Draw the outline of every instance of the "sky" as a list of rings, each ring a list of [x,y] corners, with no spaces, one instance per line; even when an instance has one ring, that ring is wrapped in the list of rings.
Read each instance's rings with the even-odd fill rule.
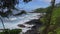
[[[28,3],[21,2],[23,1],[21,0],[20,0],[18,6],[17,4],[17,8],[22,9],[28,11],[29,11],[39,8],[44,8],[49,6],[51,1],[52,0],[33,0]],[[56,3],[59,3],[60,1],[60,0],[56,0]]]

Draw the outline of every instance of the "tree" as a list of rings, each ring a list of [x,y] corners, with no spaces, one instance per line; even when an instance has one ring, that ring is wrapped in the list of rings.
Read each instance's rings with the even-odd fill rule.
[[[18,3],[17,0],[0,0],[0,9],[2,10],[0,11],[0,16],[2,16],[0,18],[2,22],[2,24],[4,29],[3,32],[4,32],[5,29],[5,27],[2,19],[3,17],[7,17],[9,14],[12,14],[12,12],[11,9],[14,9],[16,4]],[[7,11],[5,13],[4,10],[5,8],[7,8]],[[2,17],[2,18],[1,18]]]
[[[46,12],[48,8],[37,8],[39,9],[35,9],[34,12],[41,13],[46,13]]]
[[[15,4],[16,6],[19,2],[18,1],[20,0],[0,0],[0,7],[1,11],[0,12],[1,14],[0,15],[3,17],[7,17],[7,16],[12,14],[12,10],[11,9],[13,9],[13,10],[16,9]],[[27,3],[32,0],[23,0],[23,2]],[[7,8],[7,11],[6,12],[2,11],[4,9]]]
[[[14,9],[16,10],[15,5],[16,5],[20,2],[17,2],[20,0],[0,0],[0,17],[1,15],[0,19],[1,19],[4,30],[5,30],[5,27],[3,21],[1,17],[9,17],[7,16],[12,15],[12,10],[11,9],[15,10]],[[24,0],[22,1],[27,3],[32,0]],[[4,13],[4,9],[6,9],[7,7],[7,11],[5,12]]]
[[[18,0],[0,0],[0,6],[1,4],[0,9],[1,9],[0,13],[2,14],[0,14],[2,17],[6,17],[11,14],[12,14],[12,13],[11,9],[15,9],[15,5],[18,4]],[[2,11],[6,8],[7,8],[7,11],[6,12]]]
[[[51,7],[47,10],[46,15],[46,27],[43,32],[45,32],[42,34],[48,34],[51,21],[52,14],[55,4],[55,0],[51,0]]]

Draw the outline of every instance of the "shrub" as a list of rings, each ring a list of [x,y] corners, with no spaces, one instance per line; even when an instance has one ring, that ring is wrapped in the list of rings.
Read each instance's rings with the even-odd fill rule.
[[[13,30],[6,29],[5,32],[0,32],[0,34],[18,34],[23,30],[19,29],[11,29]]]

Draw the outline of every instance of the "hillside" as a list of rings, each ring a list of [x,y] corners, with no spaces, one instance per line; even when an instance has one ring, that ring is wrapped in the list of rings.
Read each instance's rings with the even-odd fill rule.
[[[59,3],[55,5],[52,15],[51,20],[51,24],[49,29],[53,28],[52,29],[52,31],[56,32],[54,34],[59,34],[60,34],[60,3]],[[35,12],[42,13],[40,12],[44,13],[47,12],[50,7],[50,6],[46,8],[39,8],[33,11]],[[43,16],[42,18],[39,19],[43,22],[44,25],[45,21],[44,19],[45,19]],[[41,29],[40,27],[40,33],[42,29],[42,32],[45,27],[45,25],[44,27],[43,25]],[[53,34],[54,33],[53,32],[49,32],[49,34]]]

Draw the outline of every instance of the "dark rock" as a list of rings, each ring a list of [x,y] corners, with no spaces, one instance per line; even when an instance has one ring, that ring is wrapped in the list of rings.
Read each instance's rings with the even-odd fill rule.
[[[31,24],[29,25],[34,24],[36,24],[30,29],[32,30],[29,30],[23,34],[40,34],[38,30],[42,24],[42,23],[39,19],[35,19],[33,20],[32,20],[28,22],[24,23],[27,24]]]
[[[32,20],[28,22],[24,23],[27,24],[31,24],[29,25],[36,24],[41,25],[42,23],[39,19],[35,19],[33,20]]]
[[[22,27],[24,28],[27,27],[22,24],[18,24],[18,27]]]

